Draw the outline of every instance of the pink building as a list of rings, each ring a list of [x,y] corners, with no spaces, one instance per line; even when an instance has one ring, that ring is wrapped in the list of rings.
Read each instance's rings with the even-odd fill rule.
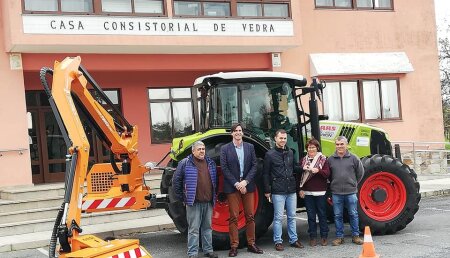
[[[197,76],[224,71],[267,70],[297,73],[309,77],[315,76],[328,82],[324,93],[323,110],[334,120],[358,121],[386,128],[392,140],[443,141],[443,129],[434,7],[433,1],[387,0],[89,0],[74,1],[62,0],[2,0],[0,4],[0,68],[2,82],[0,88],[0,186],[63,181],[65,146],[39,80],[39,69],[65,57],[80,55],[84,65],[130,122],[139,126],[141,160],[159,160],[169,149],[169,143],[172,137],[186,134],[192,122],[192,102],[189,88]],[[91,129],[86,126],[91,144],[91,160],[96,163],[107,159],[107,153]]]

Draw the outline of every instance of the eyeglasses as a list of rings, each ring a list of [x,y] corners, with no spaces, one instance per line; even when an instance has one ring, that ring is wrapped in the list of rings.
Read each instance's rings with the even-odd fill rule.
[[[318,147],[314,146],[308,146],[307,149],[316,149]]]

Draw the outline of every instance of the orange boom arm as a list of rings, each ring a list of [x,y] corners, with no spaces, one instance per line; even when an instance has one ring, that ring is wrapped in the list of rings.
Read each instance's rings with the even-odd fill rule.
[[[111,105],[111,102],[93,79],[81,65],[81,57],[68,57],[61,62],[55,61],[53,72],[50,68],[41,68],[41,81],[49,98],[50,104],[63,134],[68,148],[64,202],[60,210],[53,230],[49,253],[51,257],[54,256],[57,239],[60,244],[59,252],[62,257],[111,257],[129,252],[135,252],[136,257],[151,257],[145,249],[139,245],[138,240],[115,240],[107,242],[91,235],[78,235],[82,232],[81,223],[81,213],[126,209],[142,209],[151,206],[149,187],[144,185],[143,176],[150,169],[142,165],[138,157],[137,143],[138,131],[136,126],[131,126],[116,109],[112,109],[119,117],[118,121],[96,101],[86,85],[91,85],[104,102]],[[88,172],[88,163],[90,146],[76,107],[85,114],[89,122],[97,132],[100,138],[108,145],[111,152],[111,163],[95,164]],[[50,91],[46,78],[46,74],[53,74],[52,87]]]

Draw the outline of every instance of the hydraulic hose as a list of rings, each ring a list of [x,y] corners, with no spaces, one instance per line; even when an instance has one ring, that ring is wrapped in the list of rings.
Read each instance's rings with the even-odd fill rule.
[[[47,74],[53,75],[53,70],[51,68],[47,67],[42,67],[40,71],[40,80],[48,97],[51,97],[51,91],[48,84],[46,77]]]
[[[57,237],[58,229],[62,219],[64,212],[65,203],[63,202],[60,209],[59,209],[52,232],[52,233],[49,246],[49,258],[56,258],[56,251]]]

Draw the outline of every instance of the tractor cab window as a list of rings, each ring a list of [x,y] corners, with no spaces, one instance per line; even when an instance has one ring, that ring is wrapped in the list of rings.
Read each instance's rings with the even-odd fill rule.
[[[240,122],[245,125],[245,128],[250,131],[264,141],[273,141],[274,134],[279,129],[285,129],[288,133],[297,126],[297,120],[295,102],[292,92],[292,87],[289,83],[276,81],[277,82],[252,82],[225,84],[219,84],[212,88],[210,98],[211,100],[209,116],[209,125],[213,128],[230,128],[233,123]]]

